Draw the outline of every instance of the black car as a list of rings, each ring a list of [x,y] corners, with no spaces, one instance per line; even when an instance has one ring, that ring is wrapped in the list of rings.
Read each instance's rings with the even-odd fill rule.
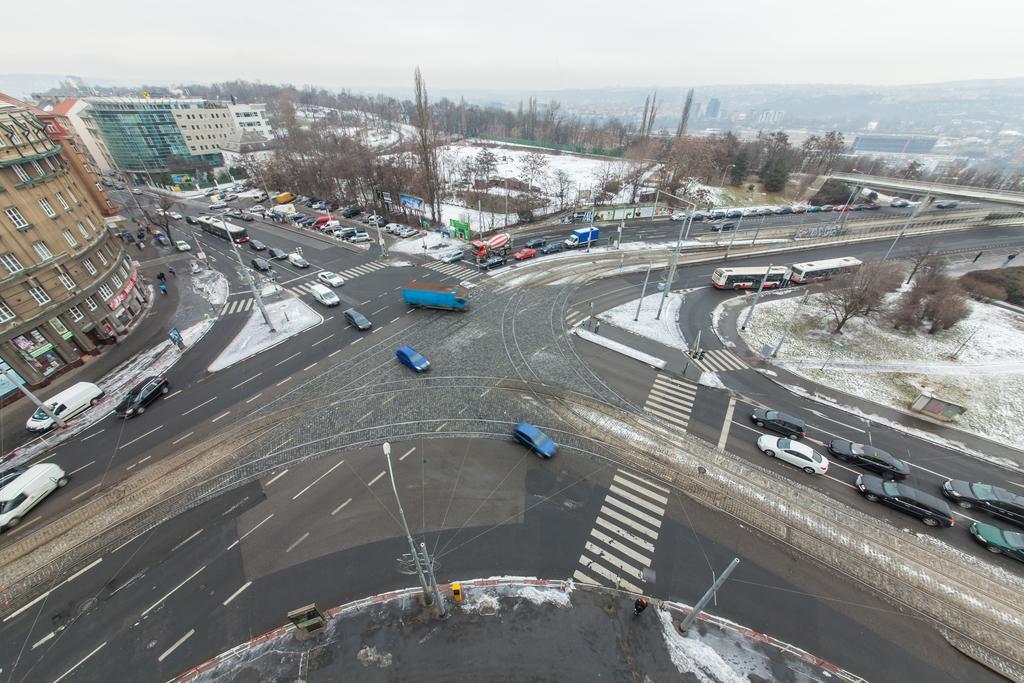
[[[798,440],[806,435],[806,426],[803,420],[774,410],[767,410],[758,408],[754,410],[751,416],[752,421],[759,427],[764,427],[794,439]]]
[[[273,259],[280,260],[287,259],[288,253],[282,249],[276,248],[268,248],[268,255]]]
[[[349,207],[342,212],[342,216],[346,218],[352,218],[359,215],[361,213],[361,209],[357,207]]]
[[[942,486],[943,495],[964,509],[977,508],[981,509],[996,517],[1024,528],[1024,497],[1002,488],[988,484],[961,480],[946,480]]]
[[[258,251],[266,250],[267,248],[265,244],[258,240],[250,240],[248,244],[251,249]]]
[[[726,216],[728,218],[739,218],[743,216],[743,211],[738,209],[735,209],[727,211]]]
[[[546,255],[561,252],[565,249],[564,243],[560,241],[556,241],[545,245],[541,248],[540,252]]]
[[[727,221],[719,224],[715,224],[710,227],[713,232],[722,232],[735,230],[738,224],[734,221]]]
[[[363,331],[371,329],[372,323],[363,315],[354,308],[351,308],[344,311],[344,317],[347,322],[358,330]]]
[[[700,222],[706,220],[706,214],[699,212],[693,212],[690,217],[691,222]]]
[[[903,479],[909,476],[910,468],[906,463],[896,458],[887,452],[869,445],[856,443],[841,439],[833,439],[827,445],[829,453],[846,462],[850,463],[886,478],[896,478]]]
[[[198,225],[198,221],[196,217],[190,215],[186,215],[185,218],[186,223],[190,224],[191,225]]]
[[[944,500],[903,483],[870,475],[861,475],[856,478],[856,486],[866,499],[872,502],[880,502],[897,510],[919,518],[925,525],[934,527],[941,526],[949,527],[955,524],[950,508]]]
[[[315,217],[307,217],[297,221],[297,224],[303,227],[310,227],[316,222],[317,218]]]
[[[127,418],[144,413],[147,406],[162,395],[166,395],[169,391],[168,379],[164,376],[150,376],[145,378],[129,391],[121,401],[114,409],[115,414]]]
[[[253,258],[251,261],[252,267],[261,272],[272,272],[272,267],[270,262],[265,259],[261,258]]]
[[[507,259],[503,256],[491,256],[480,264],[481,269],[487,270],[502,266],[507,263]]]
[[[540,238],[536,238],[527,241],[524,246],[526,248],[539,249],[545,246],[546,240]]]

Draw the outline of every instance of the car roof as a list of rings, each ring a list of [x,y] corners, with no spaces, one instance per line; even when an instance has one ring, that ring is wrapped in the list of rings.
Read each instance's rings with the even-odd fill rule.
[[[944,500],[926,492],[921,490],[899,482],[894,482],[900,495],[910,498],[951,515],[948,504]]]

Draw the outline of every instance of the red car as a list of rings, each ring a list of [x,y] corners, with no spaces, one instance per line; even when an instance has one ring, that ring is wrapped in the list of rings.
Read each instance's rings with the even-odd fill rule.
[[[834,207],[833,211],[836,212],[846,212],[851,210],[849,205],[838,205]]]
[[[536,256],[538,250],[531,248],[525,248],[520,251],[514,254],[514,260],[520,261],[532,258]]]

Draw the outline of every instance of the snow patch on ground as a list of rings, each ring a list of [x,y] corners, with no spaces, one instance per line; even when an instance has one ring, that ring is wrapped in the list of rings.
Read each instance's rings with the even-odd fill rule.
[[[636,321],[638,299],[612,308],[598,314],[597,318],[620,328],[684,352],[688,347],[676,321],[679,309],[683,301],[683,296],[676,292],[669,293],[659,319],[655,319],[663,294],[659,292],[644,297],[641,304],[639,316]]]
[[[212,306],[218,306],[222,305],[227,301],[229,290],[229,285],[226,277],[221,272],[213,270],[205,270],[197,274],[191,274],[193,289],[209,301]]]
[[[208,368],[208,372],[217,372],[283,342],[293,336],[322,322],[324,318],[306,304],[297,299],[289,298],[284,300],[267,304],[265,308],[277,331],[271,333],[258,310],[253,310],[244,327]]]
[[[702,683],[746,683],[750,680],[745,671],[735,669],[729,664],[710,646],[697,637],[685,637],[679,634],[672,622],[671,613],[666,610],[657,610],[666,647],[673,662],[681,674],[689,674]]]
[[[578,337],[617,352],[621,354],[639,361],[657,369],[664,369],[666,362],[663,360],[609,339],[580,328],[576,328],[574,332]]]
[[[454,249],[463,249],[467,246],[464,241],[446,236],[442,233],[432,232],[422,232],[418,237],[400,239],[387,247],[390,254],[415,254],[437,259],[447,252]],[[423,249],[425,244],[428,249]]]
[[[705,386],[714,388],[727,389],[726,385],[721,380],[717,373],[713,372],[702,372],[698,380],[698,384]]]
[[[658,448],[657,444],[641,436],[637,431],[621,421],[611,418],[601,413],[577,405],[572,411],[588,421],[602,432],[614,434],[629,441],[642,443],[646,448]]]

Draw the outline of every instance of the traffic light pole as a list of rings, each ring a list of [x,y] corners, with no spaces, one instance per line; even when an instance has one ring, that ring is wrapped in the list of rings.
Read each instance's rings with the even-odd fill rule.
[[[771,269],[774,265],[770,263],[760,283],[750,307],[740,328],[742,330],[746,330],[748,324],[751,318],[756,305],[767,280],[769,278]]]
[[[245,274],[255,301],[261,313],[265,323],[267,324],[271,332],[277,332],[267,311],[261,296],[259,289],[256,285],[251,272],[245,267],[236,243],[231,239],[227,224],[222,214],[219,215],[220,221],[229,242],[232,246],[240,267]]]
[[[739,558],[734,558],[721,576],[717,577],[713,584],[705,593],[692,610],[683,620],[679,627],[680,631],[685,637],[696,619],[710,600],[714,597],[717,591],[730,575],[735,568],[740,562]]]

